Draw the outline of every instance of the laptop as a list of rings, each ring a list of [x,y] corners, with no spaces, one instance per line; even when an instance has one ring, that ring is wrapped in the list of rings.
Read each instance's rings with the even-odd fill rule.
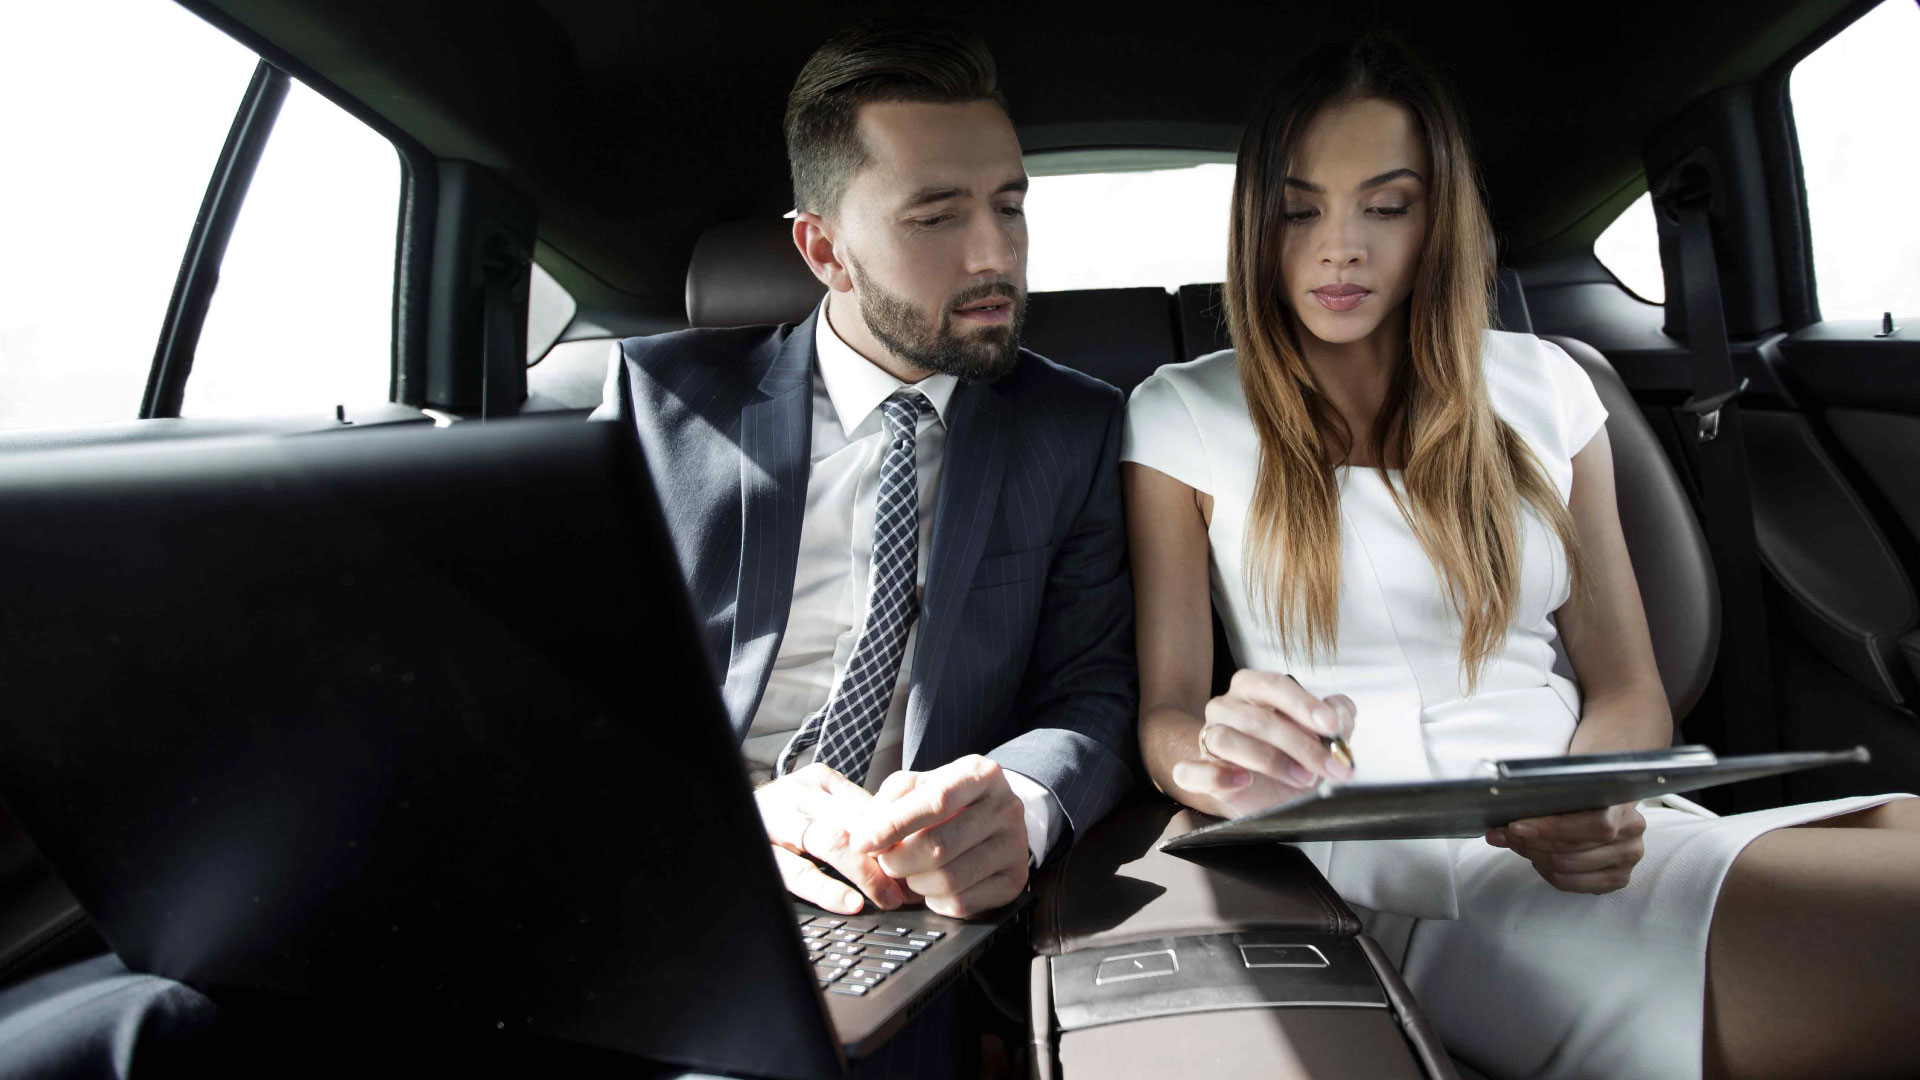
[[[549,1037],[683,1066],[771,1077],[839,1077],[970,965],[1019,906],[966,923],[915,910],[839,916],[791,902],[778,878],[636,436],[628,425],[526,418],[507,422],[165,443],[17,455],[0,476],[0,535],[8,536],[8,587],[0,597],[0,679],[9,703],[0,732],[0,794],[127,965],[219,993],[354,999],[439,1018],[459,1028]]]

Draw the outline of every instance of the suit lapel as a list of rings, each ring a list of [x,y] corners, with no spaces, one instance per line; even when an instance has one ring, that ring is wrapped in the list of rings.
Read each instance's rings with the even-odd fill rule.
[[[744,739],[763,694],[785,627],[791,604],[809,472],[811,436],[811,393],[816,312],[789,334],[742,412],[739,432],[741,519],[738,582],[731,649],[723,694],[737,741]]]
[[[903,768],[912,768],[927,731],[933,703],[959,613],[983,550],[1004,474],[1009,403],[994,386],[961,383],[950,402],[950,424],[935,515],[926,588],[919,617],[903,749]]]

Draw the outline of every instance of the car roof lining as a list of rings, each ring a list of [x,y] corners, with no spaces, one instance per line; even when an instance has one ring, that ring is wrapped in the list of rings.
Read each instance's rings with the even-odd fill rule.
[[[892,8],[865,0],[843,4],[829,20],[811,6],[729,2],[677,5],[591,0],[473,0],[455,9],[372,0],[181,0],[190,8],[219,11],[256,46],[312,71],[440,157],[470,160],[494,170],[538,209],[543,253],[567,256],[548,268],[589,309],[610,307],[665,316],[678,306],[688,256],[701,231],[715,222],[786,211],[791,203],[779,123],[785,95],[804,57],[837,25]],[[1255,91],[1317,45],[1366,32],[1394,32],[1444,63],[1458,87],[1488,180],[1489,200],[1508,261],[1540,261],[1585,248],[1643,183],[1639,149],[1690,102],[1717,86],[1753,79],[1836,19],[1865,9],[1858,0],[1757,0],[1733,20],[1711,0],[1628,0],[1570,23],[1558,8],[1525,0],[1403,7],[1378,1],[1330,8],[1195,0],[1148,33],[1103,5],[1024,5],[991,0],[968,10],[1000,62],[1002,81],[1027,150],[1151,147],[1231,150]]]

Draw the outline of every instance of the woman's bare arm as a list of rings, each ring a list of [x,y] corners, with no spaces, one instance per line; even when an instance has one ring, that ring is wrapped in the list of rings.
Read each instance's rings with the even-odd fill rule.
[[[1584,559],[1585,579],[1556,614],[1557,626],[1582,689],[1582,713],[1568,752],[1584,753],[1663,748],[1671,744],[1673,725],[1667,698],[1659,676],[1642,601],[1620,523],[1610,443],[1603,427],[1574,458],[1570,511]]]
[[[1136,627],[1140,677],[1140,741],[1147,769],[1158,789],[1188,806],[1219,816],[1233,816],[1280,802],[1340,765],[1331,762],[1316,736],[1304,726],[1320,710],[1319,722],[1344,733],[1352,730],[1352,703],[1344,698],[1314,699],[1284,675],[1242,671],[1229,694],[1210,699],[1212,660],[1207,528],[1212,498],[1147,466],[1122,464],[1136,603]]]
[[[1583,692],[1582,712],[1569,748],[1570,754],[1661,748],[1671,744],[1672,720],[1653,654],[1646,618],[1618,516],[1610,444],[1603,428],[1574,459],[1570,507],[1587,574],[1555,617]],[[1518,821],[1490,831],[1487,841],[1527,858],[1543,879],[1564,892],[1605,893],[1624,887],[1644,853],[1645,818],[1632,803],[1598,810]]]

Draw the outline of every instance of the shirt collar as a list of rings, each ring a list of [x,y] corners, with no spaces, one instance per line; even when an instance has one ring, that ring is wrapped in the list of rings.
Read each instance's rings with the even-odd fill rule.
[[[844,342],[830,324],[824,300],[816,322],[815,345],[821,377],[844,433],[850,440],[855,430],[893,393],[908,386],[921,392],[931,404],[940,422],[944,425],[948,406],[958,381],[950,374],[935,374],[917,383],[903,383],[865,358]]]

